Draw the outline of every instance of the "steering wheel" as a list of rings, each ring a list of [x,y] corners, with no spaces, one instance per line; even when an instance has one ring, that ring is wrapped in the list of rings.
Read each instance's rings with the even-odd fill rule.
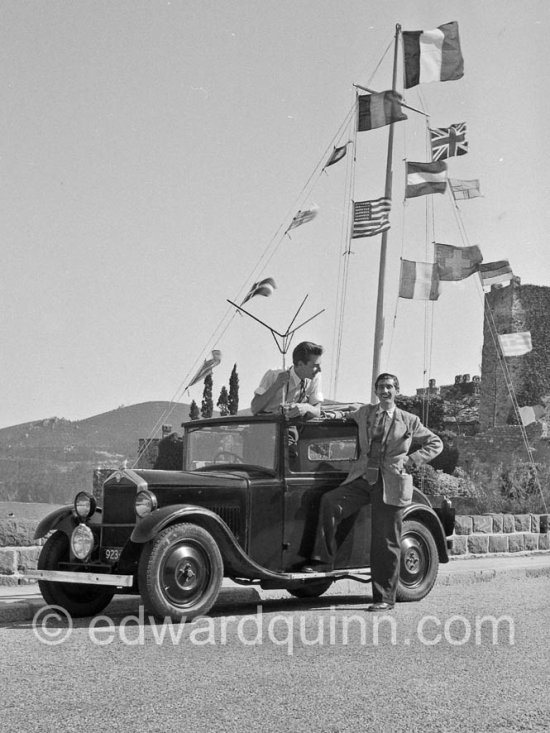
[[[220,462],[239,463],[244,463],[243,459],[237,454],[230,451],[220,450],[214,457],[214,463]],[[227,460],[227,456],[228,457],[234,460]]]

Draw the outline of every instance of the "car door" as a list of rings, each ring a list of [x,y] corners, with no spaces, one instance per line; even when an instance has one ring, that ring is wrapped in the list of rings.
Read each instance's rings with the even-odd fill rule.
[[[300,425],[290,426],[286,465],[284,502],[283,563],[284,571],[297,570],[312,554],[321,498],[323,494],[339,486],[345,478],[358,454],[357,426],[353,423],[345,423],[341,421],[312,421]],[[355,515],[342,522],[337,533],[338,551],[335,564],[336,568],[366,567],[369,563],[370,525],[370,506],[366,506]]]

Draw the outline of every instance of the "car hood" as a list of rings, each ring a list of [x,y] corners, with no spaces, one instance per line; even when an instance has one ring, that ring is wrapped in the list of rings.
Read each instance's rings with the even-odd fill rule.
[[[206,472],[194,471],[173,471],[149,469],[123,469],[116,472],[106,480],[105,486],[132,483],[139,487],[145,488],[145,484],[149,488],[156,486],[192,487],[196,488],[209,487],[228,487],[229,483],[232,487],[244,487],[248,484],[249,476],[247,472],[241,471],[210,471]]]

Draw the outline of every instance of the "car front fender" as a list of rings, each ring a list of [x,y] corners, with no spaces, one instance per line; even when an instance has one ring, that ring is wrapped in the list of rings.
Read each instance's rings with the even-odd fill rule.
[[[43,537],[49,532],[55,529],[63,531],[69,536],[78,522],[73,513],[73,505],[66,505],[55,510],[42,519],[39,523],[34,534],[34,539],[39,539]]]
[[[131,535],[131,541],[138,544],[142,544],[151,540],[161,531],[168,526],[182,520],[188,519],[192,521],[197,518],[201,519],[209,525],[213,523],[230,536],[233,537],[231,531],[224,521],[215,513],[203,507],[192,505],[170,505],[156,510],[142,519],[138,521]]]
[[[446,537],[444,528],[439,517],[434,510],[430,507],[419,504],[412,504],[405,508],[403,515],[403,519],[414,519],[424,524],[431,532],[436,543],[440,562],[445,563],[449,562]]]

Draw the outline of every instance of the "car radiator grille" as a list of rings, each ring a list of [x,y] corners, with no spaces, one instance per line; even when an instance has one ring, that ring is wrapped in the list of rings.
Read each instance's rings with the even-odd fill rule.
[[[134,510],[137,487],[133,485],[126,486],[120,485],[105,487],[103,501],[103,515],[102,519],[103,523],[112,524],[134,524],[136,519],[135,510]]]

